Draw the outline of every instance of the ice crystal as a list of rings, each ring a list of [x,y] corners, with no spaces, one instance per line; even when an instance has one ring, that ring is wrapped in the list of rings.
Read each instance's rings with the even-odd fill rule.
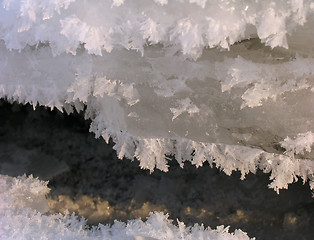
[[[34,1],[2,0],[0,12],[0,97],[24,103],[37,104],[68,112],[85,110],[85,116],[93,121],[90,130],[107,141],[112,137],[119,157],[138,158],[141,167],[152,171],[156,168],[167,171],[167,156],[173,154],[182,167],[186,160],[200,167],[205,161],[220,167],[227,175],[238,169],[244,178],[247,173],[261,169],[265,172],[271,172],[271,187],[277,190],[286,187],[300,176],[305,181],[313,181],[313,152],[309,151],[313,142],[303,141],[303,133],[314,132],[314,113],[313,109],[314,95],[313,2],[305,0],[282,1],[208,1],[204,0],[144,1],[95,1],[56,0],[50,1]],[[308,155],[300,156],[295,154],[303,153],[305,149]]]
[[[45,195],[48,191],[46,183],[33,178],[24,176],[16,178],[0,175],[0,239],[13,239],[17,240],[21,239],[65,239],[69,240],[74,239],[82,239],[130,240],[153,240],[206,239],[251,240],[246,233],[238,229],[229,234],[229,227],[219,226],[216,229],[206,228],[202,225],[195,224],[193,227],[186,227],[184,223],[178,220],[178,227],[170,220],[168,214],[157,212],[151,213],[145,222],[140,219],[130,220],[126,223],[116,221],[112,226],[99,224],[98,226],[88,227],[84,218],[79,219],[75,214],[70,215],[69,213],[62,214],[46,215],[42,213],[48,210]]]

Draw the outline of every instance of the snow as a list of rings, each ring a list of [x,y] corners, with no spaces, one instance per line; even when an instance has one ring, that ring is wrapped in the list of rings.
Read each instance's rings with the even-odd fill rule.
[[[0,192],[1,199],[0,197],[1,205],[1,212],[4,213],[6,209],[15,210],[21,210],[25,208],[31,208],[37,211],[41,212],[45,212],[49,210],[48,204],[47,204],[45,196],[50,191],[47,187],[47,182],[41,182],[31,176],[27,178],[25,175],[20,177],[12,178],[14,177],[5,176],[1,175],[0,181],[1,180],[0,186],[1,194]]]
[[[86,224],[86,220],[67,213],[63,214],[46,215],[42,213],[47,212],[47,202],[45,196],[49,191],[47,187],[47,183],[34,178],[23,176],[15,178],[3,175],[0,175],[0,199],[1,203],[0,214],[0,238],[3,239],[100,239],[133,239],[137,240],[168,239],[215,239],[246,240],[250,239],[245,232],[236,229],[234,233],[229,233],[229,227],[220,226],[216,229],[204,228],[204,226],[196,224],[192,227],[186,227],[184,223],[179,221],[175,224],[169,219],[167,214],[157,212],[151,213],[145,222],[140,219],[131,220],[126,223],[116,221],[112,226],[100,224],[89,229]]]

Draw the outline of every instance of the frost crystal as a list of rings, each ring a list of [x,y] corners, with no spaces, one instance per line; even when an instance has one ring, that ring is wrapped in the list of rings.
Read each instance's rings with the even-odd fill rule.
[[[43,213],[48,211],[49,209],[45,196],[50,191],[47,187],[47,182],[43,182],[33,178],[32,176],[28,177],[24,176],[15,178],[7,176],[0,175],[0,213],[7,209],[16,210],[22,210],[25,208],[29,208]]]
[[[247,234],[240,230],[230,233],[228,227],[220,226],[215,229],[206,228],[202,225],[195,224],[193,227],[186,227],[184,223],[178,221],[178,227],[168,219],[169,215],[157,212],[151,213],[147,220],[143,221],[139,219],[135,220],[130,220],[127,224],[116,221],[112,226],[99,224],[90,228],[86,225],[85,219],[79,219],[74,215],[65,214],[45,215],[41,213],[48,210],[45,195],[49,191],[46,187],[47,183],[25,176],[16,178],[0,175],[0,239],[13,239],[17,240],[28,239],[65,239],[69,240],[73,239],[88,240],[96,239],[117,240],[168,240],[191,239],[195,240],[212,239],[245,240],[250,240]],[[41,206],[45,206],[43,210]]]
[[[85,116],[93,121],[90,130],[107,141],[112,137],[119,158],[138,158],[141,167],[153,171],[155,167],[166,172],[168,168],[166,155],[174,155],[182,167],[187,160],[199,167],[206,161],[217,166],[227,174],[239,169],[244,179],[247,173],[260,169],[271,174],[271,187],[277,191],[302,177],[304,181],[313,181],[313,168],[312,134],[314,130],[314,48],[314,10],[312,1],[302,0],[256,1],[156,0],[144,1],[128,0],[86,1],[64,0],[32,1],[2,0],[0,11],[0,97],[24,103],[38,104],[68,112],[85,109]],[[294,156],[303,152],[307,154]]]
[[[281,142],[281,146],[285,148],[287,152],[291,152],[295,154],[304,154],[305,151],[310,153],[314,144],[314,132],[313,134],[310,130],[309,132],[303,133],[299,133],[297,137],[294,139],[292,139],[288,137],[284,139],[285,140]]]

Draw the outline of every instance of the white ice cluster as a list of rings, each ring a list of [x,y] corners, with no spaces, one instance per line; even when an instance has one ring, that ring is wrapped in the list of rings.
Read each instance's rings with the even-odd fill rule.
[[[312,147],[314,144],[314,133],[313,133],[310,131],[305,133],[299,134],[298,135],[295,139],[291,139],[288,137],[281,142],[281,146],[285,148],[287,152],[291,152],[293,154],[304,154],[304,151],[309,152],[311,152],[312,148]]]
[[[84,218],[79,219],[74,215],[65,214],[45,215],[44,212],[48,210],[45,195],[50,191],[47,187],[47,182],[40,181],[31,177],[24,176],[16,178],[0,175],[0,240],[22,240],[27,239],[46,240],[65,239],[70,240],[74,239],[87,240],[176,240],[186,239],[187,240],[250,240],[247,234],[240,230],[235,230],[234,233],[229,233],[229,227],[219,226],[215,229],[206,228],[202,225],[195,224],[193,227],[186,227],[184,223],[177,220],[177,225],[168,219],[168,215],[159,212],[151,213],[145,222],[140,219],[131,220],[126,223],[116,221],[112,226],[99,224],[98,226],[88,227]]]
[[[98,1],[54,0],[40,1],[0,0],[0,97],[24,103],[47,106],[68,112],[84,110],[86,118],[93,120],[90,130],[107,141],[112,137],[119,158],[139,159],[141,167],[152,171],[156,168],[167,172],[169,156],[173,156],[183,166],[184,161],[190,161],[198,167],[206,161],[229,174],[236,170],[241,171],[243,179],[248,172],[255,172],[259,169],[271,174],[271,187],[277,191],[300,178],[314,186],[314,163],[313,142],[308,143],[308,133],[314,131],[314,2],[307,0],[252,1],[208,0],[106,0]]]

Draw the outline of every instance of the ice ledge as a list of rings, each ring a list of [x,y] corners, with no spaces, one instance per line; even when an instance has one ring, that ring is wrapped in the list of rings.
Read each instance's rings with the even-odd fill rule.
[[[102,136],[107,143],[111,137],[115,144],[114,148],[119,159],[126,158],[133,160],[135,157],[140,163],[140,168],[152,171],[155,169],[168,172],[168,160],[177,160],[181,167],[184,167],[184,162],[188,161],[197,167],[201,167],[207,160],[211,167],[216,167],[220,169],[229,176],[235,171],[240,171],[242,181],[248,173],[255,173],[258,169],[266,173],[270,173],[270,180],[273,181],[268,185],[278,193],[280,189],[287,189],[289,184],[298,181],[300,177],[304,183],[308,181],[311,189],[314,190],[314,162],[312,159],[300,158],[290,151],[282,152],[282,154],[268,152],[256,147],[218,143],[201,142],[182,137],[170,138],[148,138],[132,135],[126,130],[117,130],[114,126],[110,127],[106,118],[106,114],[94,114],[100,109],[90,110],[91,106],[88,106],[84,116],[92,120],[90,131],[96,134],[96,138]],[[84,104],[80,102],[76,102],[71,104],[64,104],[65,109],[72,109],[72,104],[79,110],[84,108]],[[283,144],[294,140],[288,139],[281,143]],[[300,149],[303,143],[298,142]]]
[[[302,153],[302,149],[312,150],[313,146],[302,134],[314,131],[314,115],[313,104],[314,98],[313,5],[311,1],[261,1],[249,3],[237,1],[146,1],[92,1],[93,4],[73,0],[65,1],[47,1],[39,4],[13,0],[0,2],[0,97],[23,103],[37,104],[70,112],[74,109],[81,111],[86,107],[86,117],[92,120],[91,130],[98,136],[103,136],[106,140],[113,137],[119,157],[138,158],[142,168],[167,170],[167,155],[173,155],[181,165],[187,160],[200,167],[205,160],[230,174],[237,169],[242,172],[242,179],[249,172],[254,172],[258,169],[271,173],[272,187],[277,191],[300,177],[313,187],[313,151],[302,158],[294,154]]]
[[[302,134],[314,130],[313,92],[314,86],[313,78],[314,74],[313,59],[300,57],[291,59],[284,51],[284,60],[272,59],[271,54],[276,54],[255,41],[240,43],[228,52],[207,51],[203,58],[196,62],[189,61],[180,56],[167,55],[161,47],[152,46],[146,50],[147,56],[141,56],[136,52],[122,50],[98,57],[92,56],[83,50],[76,56],[69,54],[63,54],[56,57],[52,56],[49,46],[36,49],[27,48],[20,52],[7,50],[1,41],[0,46],[0,73],[0,97],[23,103],[37,104],[70,112],[74,109],[80,111],[86,108],[85,117],[92,120],[91,131],[107,140],[113,139],[119,158],[139,159],[141,167],[152,171],[156,168],[167,172],[167,156],[173,155],[182,167],[185,160],[200,167],[205,161],[223,170],[228,176],[234,171],[241,171],[243,179],[248,172],[255,173],[258,168],[272,175],[270,187],[278,191],[301,177],[305,181],[309,181],[313,190],[313,155],[301,157],[290,152],[278,151],[272,146],[262,147],[268,144],[277,144],[297,152],[304,147],[308,153],[312,146]],[[261,78],[264,82],[263,91],[253,90],[258,93],[267,93],[260,106],[242,108],[242,91],[249,91]],[[222,84],[228,80],[232,83],[228,91],[222,92]],[[287,79],[291,82],[291,86],[283,91],[275,86],[285,86]],[[268,90],[275,92],[278,96],[268,99]],[[252,61],[237,57],[239,53]],[[286,137],[298,137],[293,142]],[[302,88],[297,84],[303,81]],[[227,73],[227,78],[221,73]],[[260,64],[259,60],[267,63]]]

